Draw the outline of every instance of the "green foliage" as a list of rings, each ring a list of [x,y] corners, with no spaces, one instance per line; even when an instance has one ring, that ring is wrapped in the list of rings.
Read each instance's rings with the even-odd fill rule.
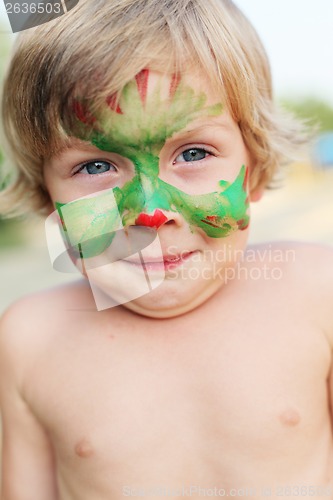
[[[7,176],[3,173],[2,169],[2,165],[4,160],[4,156],[0,148],[0,191],[4,189],[7,183]]]
[[[284,108],[294,113],[298,117],[307,121],[311,125],[317,125],[320,132],[329,131],[333,131],[333,108],[327,103],[318,99],[309,97],[301,100],[282,99],[281,103]]]
[[[25,239],[22,229],[23,229],[23,225],[22,221],[16,219],[12,219],[6,220],[0,219],[0,250],[13,247],[18,245],[22,245],[24,243]]]

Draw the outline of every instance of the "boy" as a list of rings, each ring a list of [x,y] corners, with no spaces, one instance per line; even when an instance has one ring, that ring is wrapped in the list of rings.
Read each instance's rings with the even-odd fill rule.
[[[3,428],[3,500],[116,499],[123,497],[248,496],[252,498],[305,496],[333,498],[332,375],[333,318],[331,304],[333,288],[331,250],[310,246],[281,244],[273,249],[282,256],[277,268],[264,247],[245,251],[249,219],[249,199],[257,201],[277,169],[299,142],[296,125],[277,117],[272,101],[269,67],[262,47],[250,24],[229,0],[82,1],[66,16],[21,35],[7,76],[3,106],[4,127],[19,170],[17,180],[2,194],[9,211],[28,205],[58,219],[69,257],[86,277],[77,283],[26,298],[11,307],[1,320],[1,393]],[[152,284],[150,293],[139,293],[144,274]],[[132,287],[139,291],[131,301]]]

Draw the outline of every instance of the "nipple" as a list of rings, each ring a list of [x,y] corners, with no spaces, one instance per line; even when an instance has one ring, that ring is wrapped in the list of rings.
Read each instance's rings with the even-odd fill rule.
[[[76,444],[75,449],[75,454],[80,457],[83,458],[87,458],[93,455],[94,452],[92,447],[89,441],[85,439],[82,439]]]
[[[286,426],[291,427],[293,427],[300,423],[301,418],[300,415],[298,411],[290,408],[282,412],[279,417],[281,423]]]

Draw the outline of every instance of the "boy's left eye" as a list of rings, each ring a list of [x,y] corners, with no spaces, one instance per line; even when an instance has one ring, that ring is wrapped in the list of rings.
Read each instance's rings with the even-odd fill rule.
[[[175,160],[175,162],[188,162],[199,161],[207,157],[210,153],[204,149],[202,148],[190,148],[190,149],[183,151],[180,155],[179,154]]]

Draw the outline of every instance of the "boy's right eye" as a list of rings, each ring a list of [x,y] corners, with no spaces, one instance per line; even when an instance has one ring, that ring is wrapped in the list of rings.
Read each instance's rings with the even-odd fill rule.
[[[111,171],[111,170],[116,172],[117,171],[115,166],[111,163],[107,161],[103,160],[92,160],[94,161],[87,162],[81,165],[77,171],[74,173],[76,174],[80,173],[85,174],[95,175],[96,174],[100,174]]]

